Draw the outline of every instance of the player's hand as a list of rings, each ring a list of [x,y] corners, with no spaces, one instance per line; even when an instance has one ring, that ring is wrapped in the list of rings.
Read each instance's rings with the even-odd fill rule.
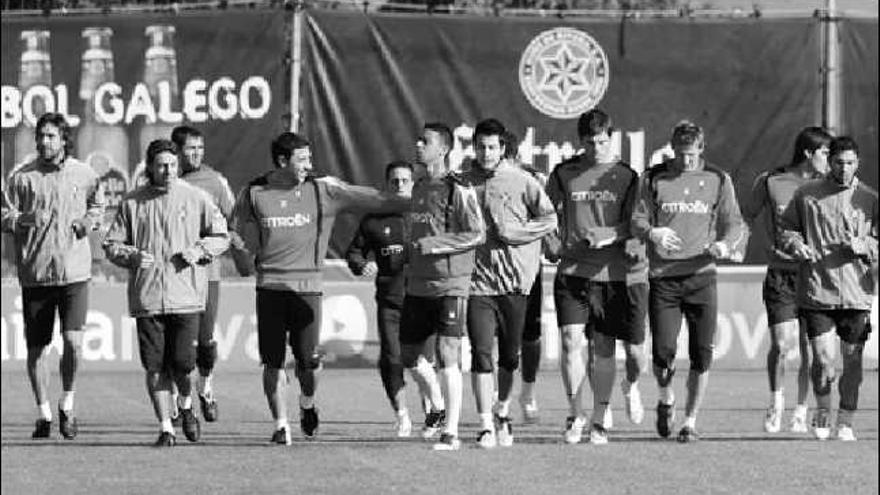
[[[194,266],[198,264],[202,260],[203,256],[202,251],[196,248],[190,248],[178,253],[178,257],[187,265]]]
[[[719,260],[728,259],[730,256],[730,249],[726,243],[722,241],[717,241],[712,243],[707,246],[707,252],[714,258]]]
[[[361,276],[366,278],[375,276],[378,272],[378,267],[375,261],[369,261],[364,265]]]
[[[145,251],[139,251],[133,255],[133,259],[134,263],[138,268],[143,269],[147,269],[151,268],[155,264],[155,260],[154,256],[150,253]]]
[[[76,219],[72,222],[71,227],[77,239],[81,239],[86,236],[87,232],[88,232],[88,228],[85,222],[81,219]]]
[[[655,227],[650,230],[649,237],[654,244],[659,246],[668,251],[678,251],[682,249],[682,242],[681,240],[673,229],[668,227]]]
[[[796,243],[792,249],[792,256],[796,259],[803,261],[813,261],[818,258],[816,254],[812,248],[804,243]]]
[[[318,182],[323,182],[328,185],[340,187],[343,187],[347,185],[345,181],[335,176],[329,175],[318,177],[317,176],[314,180]]]

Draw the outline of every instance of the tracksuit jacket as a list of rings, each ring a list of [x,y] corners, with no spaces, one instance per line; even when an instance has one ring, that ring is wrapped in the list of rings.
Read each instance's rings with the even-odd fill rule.
[[[342,211],[402,212],[410,209],[410,199],[385,195],[372,188],[350,185],[335,179],[321,179],[309,178],[301,182],[286,169],[276,169],[252,181],[242,192],[237,201],[233,216],[233,228],[242,238],[247,249],[255,256],[256,282],[258,288],[309,293],[322,293],[322,268],[336,214]]]
[[[423,297],[436,297],[447,296],[468,297],[470,281],[474,266],[474,248],[485,241],[485,228],[481,212],[474,189],[464,183],[460,176],[451,173],[442,178],[425,178],[417,182],[412,193],[412,210],[407,216],[412,243],[407,271],[406,294]]]
[[[848,188],[829,177],[809,182],[797,190],[781,218],[782,227],[779,242],[781,247],[790,253],[799,244],[806,244],[816,253],[816,258],[800,265],[798,291],[799,306],[810,309],[848,309],[871,310],[877,282],[878,242],[878,193],[855,178]],[[856,254],[851,247],[853,237],[865,240],[866,250]]]
[[[186,182],[203,190],[211,197],[223,216],[228,223],[231,219],[235,202],[235,198],[227,180],[222,174],[206,164],[202,164],[199,168],[182,173],[181,176]],[[221,278],[221,273],[219,259],[208,265],[208,281],[219,281]],[[239,238],[230,236],[230,243],[233,243]]]
[[[767,213],[766,224],[766,238],[768,242],[768,267],[793,272],[798,270],[799,262],[781,249],[777,240],[780,239],[780,218],[799,187],[808,182],[822,177],[817,173],[809,178],[803,177],[799,170],[789,167],[781,166],[760,174],[753,183],[749,200],[743,203],[743,216],[749,225],[753,224],[758,216],[766,209]]]
[[[627,254],[633,249],[627,240],[631,237],[629,220],[637,187],[638,175],[624,161],[598,164],[587,161],[582,154],[560,163],[551,173],[547,183],[547,192],[557,212],[559,220],[558,233],[548,237],[548,253],[561,259],[556,273],[585,278],[596,281],[625,281],[632,266]],[[597,243],[611,239],[612,244],[596,248]]]
[[[59,286],[89,280],[91,276],[91,254],[88,236],[77,239],[72,227],[75,220],[81,221],[88,231],[97,229],[103,219],[105,199],[97,174],[87,165],[73,158],[67,158],[59,165],[46,163],[39,159],[29,162],[11,175],[2,203],[2,231],[13,235],[18,277],[22,287]],[[21,213],[37,211],[38,215],[35,227],[22,226],[18,221]]]
[[[123,198],[116,217],[105,238],[103,245],[108,259],[115,264],[129,269],[128,296],[130,314],[134,317],[204,312],[207,292],[207,272],[206,265],[228,248],[227,224],[214,202],[204,191],[181,180],[174,180],[165,188],[158,188],[148,184],[137,188]],[[145,270],[139,267],[136,255],[141,250],[153,255],[155,263]],[[197,265],[190,265],[181,261],[180,253],[194,248],[200,255]]]
[[[471,278],[470,295],[485,296],[512,294],[528,295],[534,283],[540,265],[541,239],[556,228],[556,214],[552,204],[538,181],[526,171],[505,161],[495,171],[487,171],[477,166],[470,169],[462,178],[476,190],[486,228],[486,241],[475,249],[475,268]]]
[[[362,219],[357,233],[346,252],[346,259],[349,267],[355,275],[362,275],[370,252],[374,257],[379,270],[375,281],[377,301],[386,302],[398,307],[402,306],[405,290],[405,268],[408,255],[409,235],[406,219],[400,214],[369,214]]]
[[[648,253],[651,278],[658,278],[689,275],[707,272],[714,273],[716,269],[715,260],[707,251],[708,247],[716,241],[724,242],[731,253],[741,253],[748,237],[748,230],[743,221],[736,198],[732,181],[727,173],[712,165],[705,162],[702,168],[687,171],[680,168],[674,160],[669,160],[646,171],[641,178],[632,220],[633,234],[647,239],[652,227],[668,227],[674,230],[682,242],[682,250],[670,252],[648,240]]]

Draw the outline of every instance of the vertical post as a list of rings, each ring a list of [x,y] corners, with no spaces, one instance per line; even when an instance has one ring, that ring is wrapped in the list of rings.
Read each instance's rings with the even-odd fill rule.
[[[836,0],[826,0],[826,9],[821,18],[823,25],[823,57],[821,70],[822,74],[822,116],[823,126],[833,134],[838,134],[843,131],[842,108],[842,76],[839,45],[838,18],[836,7]]]
[[[302,32],[304,3],[296,1],[294,10],[291,43],[291,48],[290,101],[290,132],[296,132],[299,130],[300,118],[300,87],[302,64]]]

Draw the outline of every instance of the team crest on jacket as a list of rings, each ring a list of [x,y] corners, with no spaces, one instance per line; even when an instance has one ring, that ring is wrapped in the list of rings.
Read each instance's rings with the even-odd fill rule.
[[[566,119],[573,118],[596,106],[603,97],[608,85],[610,73],[607,56],[601,46],[586,32],[574,28],[561,27],[544,31],[533,38],[524,51],[519,64],[519,78],[521,89],[530,103],[544,114],[557,119]]]

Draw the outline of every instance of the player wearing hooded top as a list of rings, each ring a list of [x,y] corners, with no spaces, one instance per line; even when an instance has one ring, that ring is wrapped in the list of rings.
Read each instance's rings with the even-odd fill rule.
[[[233,216],[233,228],[242,238],[248,250],[255,255],[258,344],[263,366],[263,386],[275,424],[272,442],[289,445],[291,441],[286,402],[287,375],[283,372],[288,342],[295,358],[295,370],[300,386],[300,427],[307,439],[317,435],[319,420],[314,398],[317,387],[317,373],[321,365],[321,356],[317,347],[321,329],[322,268],[332,228],[338,213],[345,210],[398,212],[408,210],[410,199],[381,193],[372,188],[349,185],[335,179],[316,179],[312,177],[312,160],[309,142],[304,137],[285,131],[270,144],[275,169],[253,180],[241,193],[236,203]]]
[[[864,345],[871,332],[870,311],[876,296],[878,261],[878,198],[876,191],[860,182],[856,175],[859,165],[859,154],[857,144],[850,137],[838,137],[831,141],[829,155],[829,172],[826,177],[809,182],[797,190],[781,217],[780,247],[787,253],[804,262],[799,267],[798,302],[813,352],[812,378],[817,407],[814,417],[814,435],[822,441],[831,435],[831,388],[835,378],[833,327],[839,337],[843,368],[839,383],[839,407],[836,423],[836,437],[843,441],[854,441],[853,418],[858,405],[859,391],[862,380],[862,357]]]
[[[741,259],[739,253],[747,238],[747,229],[742,219],[731,179],[728,174],[702,159],[705,143],[702,128],[687,121],[674,127],[671,141],[676,157],[646,171],[640,181],[638,197],[632,219],[633,233],[647,239],[650,270],[649,318],[651,331],[654,372],[661,393],[657,408],[657,431],[661,437],[669,437],[674,419],[674,398],[671,383],[675,370],[675,357],[683,313],[688,325],[690,368],[687,383],[686,417],[678,435],[679,442],[691,442],[699,439],[695,425],[698,411],[704,395],[712,360],[717,316],[716,259]]]
[[[828,145],[832,138],[824,129],[817,127],[807,127],[800,132],[795,140],[794,153],[789,164],[761,173],[754,182],[749,202],[744,203],[743,216],[751,226],[762,212],[766,211],[766,219],[769,263],[763,286],[763,298],[767,313],[770,332],[770,346],[767,356],[767,370],[771,396],[771,402],[764,419],[764,430],[771,433],[780,432],[784,406],[783,384],[786,357],[791,347],[789,342],[797,340],[801,358],[797,382],[797,406],[792,414],[789,429],[795,432],[807,432],[807,397],[809,385],[810,351],[805,326],[799,323],[797,301],[797,282],[799,261],[782,252],[777,241],[780,217],[798,188],[802,185],[823,175],[827,169]]]
[[[474,191],[455,174],[449,172],[448,158],[453,142],[452,132],[444,123],[427,123],[417,142],[418,159],[427,167],[427,176],[415,185],[412,196],[413,210],[408,216],[411,242],[401,329],[401,346],[404,366],[411,369],[423,395],[431,396],[432,408],[426,419],[422,435],[426,440],[442,429],[439,441],[433,445],[434,450],[457,450],[460,446],[458,430],[462,401],[462,373],[460,367],[461,340],[464,333],[465,303],[469,293],[471,275],[474,268],[474,248],[485,241],[485,230],[481,213]],[[434,351],[439,369],[439,380],[424,353]],[[435,334],[437,339],[436,349],[425,350],[425,342]]]
[[[554,295],[562,344],[561,369],[570,407],[564,434],[565,443],[579,443],[586,420],[580,403],[584,379],[589,376],[594,396],[589,440],[595,444],[607,444],[608,408],[616,373],[616,340],[623,340],[627,358],[627,378],[624,382],[624,392],[629,402],[630,420],[641,421],[641,404],[636,383],[644,360],[642,346],[645,338],[644,317],[647,285],[632,279],[634,268],[630,258],[632,253],[629,221],[638,182],[638,174],[617,157],[611,145],[611,120],[603,110],[595,109],[582,115],[578,122],[578,134],[585,152],[558,165],[548,179],[547,190],[559,216],[559,233],[548,238],[548,257],[560,260],[554,285]],[[582,362],[587,332],[592,343],[592,371]]]
[[[528,294],[534,284],[540,263],[541,238],[556,228],[556,213],[540,183],[520,168],[504,160],[505,145],[503,124],[494,119],[486,119],[476,125],[473,139],[476,157],[464,178],[476,191],[486,226],[486,241],[475,249],[475,267],[471,280],[467,311],[467,325],[472,351],[472,384],[481,425],[477,441],[479,447],[511,446],[514,441],[509,412],[514,372],[518,368]],[[493,372],[493,348],[496,334],[498,338],[498,400],[493,424],[492,401],[495,386]]]

